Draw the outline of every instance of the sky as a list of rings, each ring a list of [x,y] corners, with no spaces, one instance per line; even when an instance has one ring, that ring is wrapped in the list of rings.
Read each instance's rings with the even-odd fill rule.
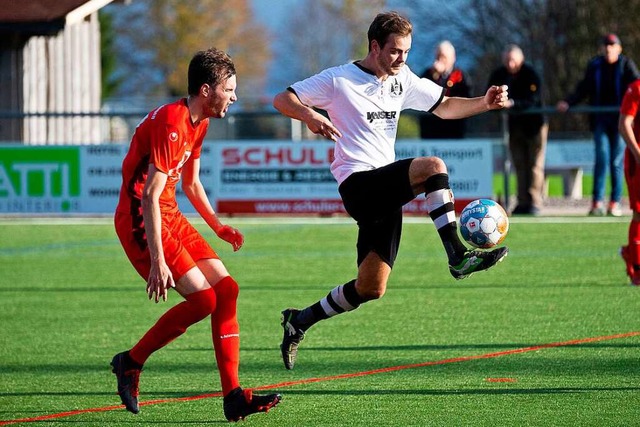
[[[301,0],[250,0],[256,21],[266,27],[270,32],[270,36],[273,41],[274,54],[278,55],[278,43],[282,41],[282,37],[288,37],[292,34],[281,29],[287,27],[286,22],[295,7],[300,5]],[[414,43],[411,54],[407,63],[413,71],[419,74],[431,63],[433,50],[438,40],[432,39],[428,33],[415,31],[414,36]],[[283,89],[280,82],[272,77],[286,68],[281,66],[287,58],[274,59],[268,70],[269,77],[266,89],[267,95],[273,95]],[[403,2],[400,0],[387,0],[388,10],[403,10]],[[362,28],[362,36],[366,37],[366,28]],[[464,64],[464,58],[459,58],[459,63]],[[438,3],[433,0],[426,0],[431,2]]]
[[[305,59],[287,54],[287,45],[283,42],[287,42],[292,35],[290,28],[290,20],[308,0],[249,0],[254,13],[255,20],[269,31],[269,38],[272,42],[272,47],[273,58],[267,69],[267,75],[265,91],[260,97],[271,97],[300,78],[300,61]],[[408,64],[414,72],[420,74],[433,59],[433,48],[437,40],[429,40],[429,33],[421,31],[416,27],[411,55],[409,55]],[[388,10],[403,10],[405,2],[398,0],[387,0]],[[134,2],[127,8],[138,8],[144,4]],[[122,91],[124,97],[136,88],[127,88]],[[324,49],[331,48],[319,43],[317,49]],[[366,39],[366,28],[362,28],[362,37]],[[122,14],[116,13],[116,19],[120,19]],[[342,62],[347,62],[351,58],[345,58]],[[436,0],[426,0],[427,3]],[[317,21],[311,24],[318,25]],[[126,75],[121,77],[126,79]],[[119,4],[117,7],[122,8]]]
[[[251,0],[251,5],[257,20],[262,24],[273,30],[277,29],[280,24],[281,19],[287,15],[288,11],[298,0],[279,0],[275,1],[265,0]]]

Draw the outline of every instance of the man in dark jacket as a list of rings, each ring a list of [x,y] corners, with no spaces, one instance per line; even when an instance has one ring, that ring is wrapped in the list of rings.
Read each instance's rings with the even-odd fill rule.
[[[455,66],[456,60],[456,52],[454,47],[450,42],[445,40],[438,44],[435,54],[435,60],[432,66],[426,70],[420,77],[428,79],[445,88],[445,96],[452,97],[470,97],[470,88],[467,80],[462,70]],[[459,139],[464,137],[465,133],[465,119],[447,120],[442,119],[431,113],[425,113],[420,116],[420,134],[422,139]]]
[[[619,107],[624,93],[630,83],[639,78],[640,74],[634,62],[629,58],[621,54],[622,50],[620,39],[614,34],[609,34],[602,38],[602,54],[591,60],[588,65],[583,78],[577,85],[575,91],[564,100],[560,101],[556,106],[558,111],[565,112],[572,106],[587,98],[589,99],[589,105],[596,107]],[[607,166],[610,170],[611,182],[611,195],[607,211],[608,215],[617,216],[621,215],[620,201],[622,197],[624,145],[618,131],[618,109],[612,112],[590,114],[590,125],[594,136],[595,148],[595,157],[592,207],[588,214],[600,216],[605,214],[604,197]]]
[[[534,68],[524,62],[524,54],[520,47],[512,44],[507,46],[503,53],[503,65],[492,72],[488,85],[508,85],[510,92],[510,102],[505,106],[513,111],[509,115],[509,149],[517,180],[517,206],[512,210],[512,214],[538,215],[542,206],[542,201],[544,181],[544,159],[548,128],[545,118],[542,114],[525,114],[524,111],[532,107],[541,107],[541,86],[540,79]]]

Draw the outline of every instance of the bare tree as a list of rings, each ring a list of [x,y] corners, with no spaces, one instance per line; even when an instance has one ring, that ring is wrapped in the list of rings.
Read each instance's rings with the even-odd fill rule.
[[[291,11],[291,18],[284,31],[290,32],[291,36],[284,39],[278,50],[278,56],[284,59],[288,71],[286,84],[312,75],[328,67],[342,64],[346,62],[365,57],[367,50],[367,30],[376,13],[382,10],[384,4],[383,0],[370,1],[362,0],[303,0],[298,3],[295,9]]]
[[[120,15],[114,20],[117,26],[120,48],[121,65],[129,75],[128,80],[138,95],[178,96],[186,93],[188,63],[195,52],[214,46],[229,53],[233,58],[239,77],[238,97],[246,103],[257,93],[262,93],[266,77],[266,69],[271,56],[268,37],[264,28],[253,21],[248,0],[137,0],[130,7],[114,9]]]
[[[543,81],[543,100],[548,105],[553,105],[572,91],[584,72],[587,62],[596,55],[600,38],[608,32],[616,32],[621,38],[627,55],[635,59],[640,59],[640,28],[635,11],[640,10],[640,0],[602,0],[597,2],[589,0],[452,0],[434,7],[435,2],[420,0],[409,0],[412,19],[416,25],[430,30],[435,37],[451,39],[458,50],[458,56],[470,57],[472,65],[468,71],[474,81],[477,94],[483,92],[489,73],[501,63],[501,52],[508,43],[515,43],[521,46],[528,60],[539,72]],[[579,117],[563,121],[562,126],[583,126],[587,122]]]

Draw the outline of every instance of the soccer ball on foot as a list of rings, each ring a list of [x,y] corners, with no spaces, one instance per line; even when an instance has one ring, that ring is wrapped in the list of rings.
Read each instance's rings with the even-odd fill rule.
[[[492,200],[488,199],[479,199],[469,203],[461,212],[459,219],[460,227],[460,231],[463,239],[473,246],[479,248],[487,249],[495,246],[501,243],[507,235],[509,224],[507,213],[499,204]]]

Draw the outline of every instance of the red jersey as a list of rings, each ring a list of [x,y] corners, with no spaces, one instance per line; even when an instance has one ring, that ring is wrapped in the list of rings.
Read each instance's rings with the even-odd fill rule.
[[[148,174],[148,168],[151,163],[160,171],[168,175],[167,183],[160,196],[160,206],[161,212],[166,213],[175,212],[178,208],[175,192],[177,183],[180,178],[183,165],[191,158],[199,158],[204,137],[208,129],[209,119],[205,119],[196,125],[192,123],[186,97],[173,103],[161,106],[148,114],[137,127],[134,134],[127,154],[124,159],[122,166],[122,175],[123,179],[117,211],[132,214],[141,214],[141,196]]]
[[[633,116],[635,118],[633,127],[635,136],[637,141],[640,141],[640,80],[637,80],[629,85],[626,91],[621,105],[620,112],[623,115]]]

